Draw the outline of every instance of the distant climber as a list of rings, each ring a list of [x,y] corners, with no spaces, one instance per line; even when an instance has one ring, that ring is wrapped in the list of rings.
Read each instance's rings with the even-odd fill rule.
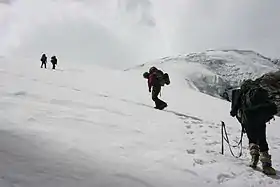
[[[52,69],[56,69],[55,68],[57,64],[57,60],[56,56],[53,56],[51,57]]]
[[[243,131],[247,133],[247,136],[249,140],[249,147],[251,158],[250,167],[256,168],[259,161],[260,160],[262,164],[263,172],[268,175],[275,175],[276,173],[275,169],[272,167],[271,156],[268,151],[269,151],[268,144],[266,138],[266,123],[270,121],[274,116],[277,112],[277,105],[269,99],[268,91],[261,86],[258,81],[249,79],[244,81],[241,85],[240,89],[237,89],[232,92],[232,99],[230,115],[233,117],[236,117],[241,124]]]
[[[230,99],[228,93],[225,91],[222,95],[223,98],[230,102]]]
[[[164,73],[160,70],[155,67],[151,67],[148,72],[143,73],[143,77],[146,79],[148,79],[148,86],[149,92],[152,92],[152,99],[155,103],[155,107],[154,108],[162,110],[163,109],[166,107],[167,107],[167,103],[158,98],[158,96],[161,91],[161,87],[165,85],[169,85],[170,83],[169,75],[166,73]]]
[[[42,55],[40,61],[41,59],[41,68],[43,68],[43,64],[46,69],[47,58],[46,54],[44,54]]]

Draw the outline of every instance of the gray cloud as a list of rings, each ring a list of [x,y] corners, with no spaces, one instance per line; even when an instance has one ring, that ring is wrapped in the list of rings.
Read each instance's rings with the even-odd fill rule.
[[[170,12],[169,17],[170,25],[174,28],[168,29],[172,31],[170,35],[173,51],[182,53],[193,51],[200,51],[211,48],[243,48],[256,50],[266,55],[279,57],[280,45],[280,20],[279,22],[280,14],[280,1],[278,0],[223,0],[186,0],[184,4],[181,0],[181,7],[177,5],[177,9],[170,11],[170,5],[164,6],[166,13]]]
[[[34,49],[38,49],[37,41],[40,45],[43,43],[40,39],[44,39],[48,36],[48,41],[52,41],[53,38],[47,32],[39,33],[42,29],[35,23],[43,22],[47,25],[52,23],[51,17],[57,21],[57,17],[73,20],[72,28],[69,30],[78,30],[78,20],[86,18],[88,29],[91,23],[95,26],[102,23],[105,27],[107,33],[112,33],[111,37],[108,37],[100,42],[102,45],[112,47],[112,43],[119,44],[115,46],[129,46],[124,53],[120,54],[120,61],[128,61],[130,63],[139,63],[159,57],[178,54],[203,51],[209,49],[229,48],[242,49],[250,49],[271,57],[280,57],[280,27],[279,20],[280,14],[279,10],[280,4],[280,0],[171,0],[80,0],[80,4],[75,4],[75,6],[67,6],[72,0],[56,1],[47,1],[27,0],[24,2],[20,1],[16,1],[13,14],[6,14],[6,20],[1,18],[5,16],[0,16],[0,23],[1,31],[0,35],[1,45],[6,44],[1,51],[12,43],[18,44],[17,38],[21,43],[18,50],[25,52],[26,46],[34,45],[29,48],[32,53]],[[51,29],[53,34],[63,32],[63,27],[64,23],[61,23],[59,29],[55,28]],[[54,46],[63,46],[64,42],[61,38],[59,39],[55,38]],[[88,46],[100,46],[96,40],[88,40]],[[81,43],[82,39],[76,39],[75,44],[67,46],[74,46],[85,45]],[[91,32],[89,38],[94,38],[99,37],[98,33]],[[77,50],[76,54],[82,55],[86,50]],[[89,35],[88,33],[75,34],[81,37]],[[127,60],[127,53],[134,57],[134,61],[130,58]],[[44,45],[41,50],[49,48],[52,46]],[[25,32],[30,35],[31,38],[26,37]],[[106,59],[111,54],[105,54]],[[38,39],[37,40],[36,35],[42,36]],[[4,15],[2,8],[0,14]],[[97,25],[93,20],[98,20]],[[69,55],[72,59],[74,54]],[[80,29],[85,32],[88,30]],[[91,19],[96,17],[99,19]],[[24,30],[28,28],[28,32]],[[47,19],[50,23],[46,22]]]

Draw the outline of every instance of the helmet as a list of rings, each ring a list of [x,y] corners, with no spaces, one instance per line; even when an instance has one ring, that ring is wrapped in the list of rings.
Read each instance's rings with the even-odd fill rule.
[[[147,78],[148,80],[149,74],[148,72],[144,72],[143,75],[143,76],[146,80]]]
[[[149,70],[149,73],[152,73],[156,71],[157,69],[157,68],[153,66],[153,68],[152,66]]]

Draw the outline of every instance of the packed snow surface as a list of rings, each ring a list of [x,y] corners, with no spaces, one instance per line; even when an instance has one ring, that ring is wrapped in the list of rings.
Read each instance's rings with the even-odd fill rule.
[[[186,46],[182,42],[186,31],[174,32],[183,26],[186,1],[178,1],[164,5],[161,0],[142,0],[132,1],[128,0],[92,1],[87,0],[79,1],[66,0],[62,1],[46,1],[30,0],[22,1],[0,0],[0,162],[0,187],[166,187],[176,187],[197,186],[214,187],[218,186],[229,187],[280,187],[279,169],[280,157],[279,118],[267,125],[268,140],[272,155],[273,165],[277,170],[277,176],[269,177],[247,166],[249,159],[246,135],[244,139],[244,151],[242,157],[237,159],[231,156],[226,146],[225,154],[221,156],[221,119],[225,122],[233,146],[240,136],[240,126],[235,119],[229,116],[230,104],[216,97],[226,88],[237,85],[241,79],[255,77],[278,68],[271,60],[251,51],[233,50],[209,51],[165,58],[151,62],[150,60],[184,51]],[[142,75],[152,65],[157,65],[170,75],[171,84],[163,88],[160,97],[170,105],[163,111],[155,110],[146,82]],[[39,60],[41,53],[47,53],[48,57],[55,54],[58,58],[58,70],[52,71],[48,63],[48,69],[41,69]],[[125,71],[122,69],[145,62],[150,62],[142,66]],[[174,16],[166,15],[166,11],[172,11]],[[233,148],[236,155],[239,149]]]
[[[56,186],[75,187],[102,186],[111,187],[150,187],[217,186],[234,187],[238,186],[271,187],[278,187],[280,183],[279,179],[280,155],[279,118],[267,125],[267,133],[274,166],[277,170],[278,176],[269,177],[248,167],[249,156],[247,149],[248,142],[245,135],[243,155],[240,159],[232,158],[226,144],[225,155],[220,155],[221,145],[220,120],[224,120],[232,144],[236,144],[240,135],[240,126],[235,119],[229,116],[230,104],[224,101],[188,88],[181,79],[180,73],[170,72],[171,84],[162,90],[161,98],[167,101],[169,106],[163,111],[155,110],[148,90],[146,81],[142,76],[142,70],[128,71],[121,71],[92,66],[75,67],[60,63],[57,70],[45,69],[40,69],[40,63],[33,61],[0,59],[0,121],[0,187],[7,187],[15,186],[22,187],[52,187]],[[236,155],[239,150],[234,148]]]

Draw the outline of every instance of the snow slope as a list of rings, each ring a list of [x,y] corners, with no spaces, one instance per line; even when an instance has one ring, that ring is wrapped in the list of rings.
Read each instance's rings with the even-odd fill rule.
[[[167,57],[143,64],[126,70],[136,69],[140,69],[143,71],[147,71],[151,65],[155,65],[158,67],[162,68],[167,72],[172,72],[172,74],[179,74],[181,80],[186,80],[186,85],[194,89],[219,98],[226,90],[233,88],[238,87],[242,81],[249,78],[253,79],[257,78],[266,73],[276,71],[279,69],[279,65],[275,64],[275,62],[269,58],[263,56],[253,51],[245,50],[209,50],[205,52],[197,53],[193,53],[185,55]]]
[[[11,61],[3,58],[0,61],[0,157],[0,187],[16,186],[23,187],[52,187],[57,186],[74,187],[79,186],[83,187],[94,186],[149,187],[218,186],[233,187],[237,186],[276,187],[280,185],[279,176],[280,157],[279,118],[268,125],[268,139],[271,150],[274,165],[279,175],[272,178],[264,175],[247,167],[249,157],[246,149],[239,160],[231,156],[227,148],[225,156],[220,154],[221,146],[220,120],[225,121],[231,140],[237,140],[240,133],[240,126],[237,121],[229,116],[229,103],[211,96],[187,88],[179,73],[171,73],[171,85],[163,89],[162,98],[168,102],[169,106],[164,112],[153,109],[153,103],[147,90],[146,80],[142,79],[142,70],[126,71],[126,72],[102,68],[98,66],[91,66],[77,67],[64,64],[55,71],[48,69],[40,69],[35,61],[20,59]],[[244,150],[248,146],[245,136],[244,143]]]

